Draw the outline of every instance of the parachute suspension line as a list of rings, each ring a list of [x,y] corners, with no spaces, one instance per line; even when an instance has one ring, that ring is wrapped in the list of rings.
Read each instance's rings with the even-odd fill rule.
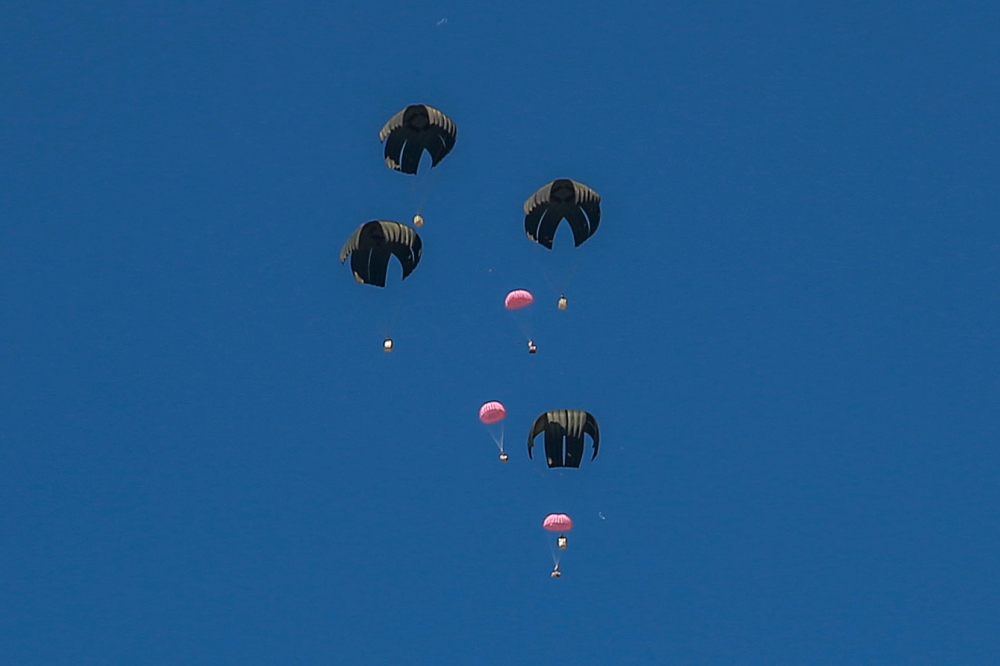
[[[577,257],[574,261],[571,269],[569,274],[565,280],[564,284],[564,288],[560,290],[561,296],[564,296],[565,292],[568,288],[570,283],[574,277],[580,266],[582,262],[582,257]]]
[[[499,450],[499,460],[502,462],[507,462],[509,457],[505,450],[504,443],[505,428],[504,421],[500,421],[490,425],[490,432],[493,439]]]
[[[436,185],[437,176],[436,169],[428,167],[426,173],[418,176],[420,180],[418,184],[420,189],[419,194],[419,198],[417,202],[417,213],[420,214],[426,203],[430,193]]]
[[[571,472],[558,473],[559,479],[556,483],[561,483],[563,489],[558,500],[566,513],[574,513],[579,508],[578,501],[591,465],[581,465],[581,468],[577,468]],[[553,470],[544,468],[544,460],[539,464],[531,465],[537,475],[543,482],[546,486],[552,485]],[[535,451],[535,456],[539,455],[539,451]]]
[[[559,297],[559,309],[566,310],[566,293],[582,262],[582,257],[579,256],[581,248],[577,248],[572,259],[569,263],[569,273],[561,278],[556,276],[551,272],[550,261],[546,261],[543,253],[551,254],[553,250],[548,250],[539,245],[535,252],[534,260],[540,271],[551,293]]]
[[[570,265],[570,269],[568,273],[562,281],[557,283],[558,288],[553,290],[559,294],[559,309],[566,309],[565,305],[566,301],[565,294],[582,263],[582,259],[579,248],[574,253],[573,259]]]
[[[532,464],[531,466],[534,470],[537,476],[547,482],[548,482],[548,476],[541,468],[541,464]]]
[[[531,316],[530,311],[526,312],[523,310],[534,301],[534,296],[525,290],[514,290],[508,294],[505,300],[505,306],[517,324],[525,338],[527,347],[529,354],[535,354],[537,351],[537,346],[534,341],[531,332]]]
[[[504,433],[505,433],[503,420],[495,424],[490,424],[489,428],[491,436],[501,454],[504,452]]]
[[[582,493],[584,486],[590,484],[586,484],[587,478],[590,474],[590,468],[594,465],[588,464],[583,464],[580,468],[576,468],[569,485],[565,506],[571,512],[575,512],[580,508],[579,499]]]
[[[394,303],[391,307],[387,320],[383,320],[381,324],[380,331],[386,341],[383,345],[384,351],[391,351],[392,347],[392,332],[401,314],[404,303],[403,296],[399,293],[402,289],[395,289],[392,295]],[[399,288],[403,285],[397,285]]]
[[[395,309],[389,323],[389,328],[387,332],[387,338],[391,336],[392,330],[395,326],[400,316],[403,307],[403,303],[401,297],[397,302]]]
[[[530,347],[533,341],[533,337],[530,331],[534,329],[530,324],[526,324],[523,318],[518,320],[517,325],[521,332]],[[516,318],[521,315],[515,315]]]
[[[425,222],[422,212],[431,191],[437,178],[436,173],[436,168],[432,168],[430,164],[431,158],[424,152],[421,157],[422,164],[419,168],[417,174],[410,179],[410,201],[415,205],[415,213],[413,217],[413,225],[421,228]]]
[[[557,548],[552,543],[551,539],[547,539],[554,566],[558,568],[561,558],[561,554]]]
[[[541,271],[544,279],[550,290],[555,293],[562,293],[557,287],[552,275],[550,274],[548,265],[541,258],[540,252],[549,252],[540,246],[539,245],[537,250],[536,250],[533,258],[536,264]]]
[[[577,501],[578,501],[584,485],[585,479],[589,471],[589,464],[588,469],[583,471],[579,476],[580,478],[576,481],[576,486],[573,490],[573,494],[570,502],[572,506],[577,506]]]

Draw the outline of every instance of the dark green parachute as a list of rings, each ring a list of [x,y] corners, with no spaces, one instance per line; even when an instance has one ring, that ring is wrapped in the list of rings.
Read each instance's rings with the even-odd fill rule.
[[[379,141],[385,143],[384,154],[385,162],[389,168],[409,174],[417,174],[421,154],[426,149],[432,159],[432,167],[437,165],[454,147],[457,136],[456,124],[440,110],[422,104],[409,106],[395,114],[383,127],[379,135]]]
[[[583,184],[569,179],[558,179],[543,186],[524,203],[525,221],[525,230],[529,238],[549,249],[553,249],[553,241],[557,227],[562,219],[566,219],[571,227],[574,237],[575,246],[578,247],[596,232],[600,222],[600,197],[594,190]]]
[[[548,468],[565,467],[579,468],[583,457],[585,434],[592,437],[593,453],[592,460],[597,457],[600,439],[599,427],[594,415],[582,410],[553,410],[540,415],[536,420],[530,432],[527,443],[529,459],[531,458],[534,441],[538,434],[545,432],[544,445]]]
[[[388,263],[391,255],[395,255],[402,265],[402,278],[405,279],[415,268],[420,260],[422,252],[422,241],[416,231],[407,225],[394,221],[377,220],[364,223],[351,235],[341,250],[340,259],[343,264],[349,255],[351,259],[351,269],[357,282],[385,288]]]

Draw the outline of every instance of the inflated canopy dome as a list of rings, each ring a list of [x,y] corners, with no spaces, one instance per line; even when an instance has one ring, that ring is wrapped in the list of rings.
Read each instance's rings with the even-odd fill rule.
[[[343,264],[350,255],[351,261],[351,269],[357,282],[385,288],[387,271],[390,256],[396,256],[402,266],[402,278],[405,279],[419,263],[422,252],[422,242],[416,231],[407,225],[398,222],[385,220],[375,220],[363,224],[352,234],[343,247],[339,258]]]
[[[572,229],[575,246],[579,247],[583,243],[597,231],[601,218],[600,204],[601,198],[594,190],[583,184],[569,179],[559,179],[546,184],[533,194],[524,204],[525,222],[525,231],[529,238],[551,250],[556,230],[561,220],[566,219]]]
[[[536,436],[544,431],[544,446],[548,468],[563,467],[579,468],[583,457],[585,435],[591,435],[593,450],[592,460],[597,457],[600,439],[599,427],[593,415],[583,410],[556,410],[546,412],[537,418],[529,434],[527,445],[529,458],[532,457],[532,450]]]
[[[383,127],[379,135],[379,141],[385,143],[384,154],[385,162],[389,168],[409,174],[417,174],[421,153],[426,150],[432,158],[432,167],[437,165],[454,147],[457,136],[457,129],[455,123],[441,111],[427,105],[420,104],[409,106],[395,114]]]

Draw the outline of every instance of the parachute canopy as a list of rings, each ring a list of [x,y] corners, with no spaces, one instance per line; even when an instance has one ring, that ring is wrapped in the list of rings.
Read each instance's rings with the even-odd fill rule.
[[[519,309],[527,306],[533,303],[534,297],[529,291],[521,289],[510,291],[506,296],[504,303],[506,309],[511,310]]]
[[[383,127],[379,134],[379,141],[385,143],[384,154],[385,162],[389,168],[409,174],[417,174],[421,153],[426,150],[432,158],[432,167],[437,165],[454,147],[457,135],[456,125],[450,118],[437,109],[423,104],[409,106],[395,114]]]
[[[483,424],[493,424],[503,420],[506,416],[506,410],[503,404],[497,401],[490,401],[485,403],[480,407],[479,414],[479,418]]]
[[[529,459],[531,458],[534,440],[539,433],[545,432],[544,443],[547,464],[549,468],[564,467],[579,468],[584,453],[584,435],[589,434],[592,440],[593,450],[592,460],[597,457],[600,439],[599,428],[594,415],[582,410],[555,410],[546,412],[537,418],[529,434],[527,443]]]
[[[407,225],[395,221],[377,220],[364,223],[351,235],[341,250],[340,259],[343,264],[349,255],[351,259],[351,269],[357,282],[385,288],[388,263],[391,255],[395,255],[402,265],[402,278],[405,279],[415,268],[420,260],[422,252],[422,242],[416,231]]]
[[[600,220],[600,197],[594,190],[579,182],[567,179],[558,179],[543,186],[524,203],[525,228],[528,238],[552,250],[556,229],[562,219],[566,219],[571,227],[574,237],[575,246],[578,247],[596,233]]]
[[[548,514],[543,521],[543,528],[548,531],[555,532],[566,532],[571,530],[573,526],[571,518],[565,514]]]

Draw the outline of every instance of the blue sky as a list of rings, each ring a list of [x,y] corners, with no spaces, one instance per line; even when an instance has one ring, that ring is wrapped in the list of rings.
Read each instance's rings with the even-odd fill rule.
[[[9,663],[637,664],[989,663],[997,659],[1000,438],[1000,198],[1000,11],[990,3],[527,3],[111,3],[77,6],[8,3],[0,35],[0,651]],[[524,238],[521,204],[539,186],[559,176],[581,180],[603,195],[602,228],[568,259],[577,266],[562,313],[544,276],[552,258]],[[370,218],[409,220],[422,199],[424,256],[411,278],[382,292],[356,284],[336,256],[351,230]],[[523,441],[535,415],[559,407],[588,409],[602,424],[602,453],[568,495],[528,464]],[[386,119],[408,103],[431,103],[456,120],[459,140],[453,152],[421,183],[385,168],[376,134]],[[551,555],[541,517],[568,507],[575,521],[560,580],[550,580]],[[511,288],[530,288],[539,297],[529,316],[540,353],[530,357],[501,300]],[[503,466],[475,410],[491,398],[506,403],[509,463]],[[379,317],[400,303],[393,354],[382,354]]]

